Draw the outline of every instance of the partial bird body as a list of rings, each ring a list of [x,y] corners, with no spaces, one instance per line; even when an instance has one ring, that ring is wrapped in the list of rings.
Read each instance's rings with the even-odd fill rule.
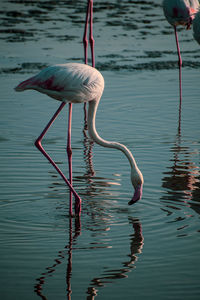
[[[165,16],[167,20],[172,26],[176,26],[180,25],[187,26],[187,29],[189,29],[192,21],[194,18],[199,8],[199,4],[198,0],[164,0],[163,3],[163,8]]]
[[[196,41],[200,44],[200,12],[198,12],[195,17],[193,23],[193,35]]]

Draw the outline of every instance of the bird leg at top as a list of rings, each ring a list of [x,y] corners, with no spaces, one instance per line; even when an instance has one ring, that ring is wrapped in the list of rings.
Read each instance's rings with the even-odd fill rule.
[[[92,65],[94,68],[95,66],[94,50],[94,46],[93,29],[93,0],[88,0],[87,10],[86,15],[85,26],[84,33],[83,37],[84,51],[85,64],[88,64],[88,40],[87,38],[88,24],[90,21],[90,25],[89,40],[91,49]]]
[[[84,50],[84,52],[85,64],[89,63],[88,62],[88,43],[87,34],[88,24],[89,18],[90,4],[90,0],[88,0],[87,10],[86,15],[85,26],[83,38]]]
[[[179,87],[180,103],[180,107],[181,109],[182,97],[182,77],[181,79],[182,75],[181,73],[182,65],[182,61],[181,57],[179,44],[178,40],[178,36],[176,26],[174,26],[174,30],[176,43],[178,56],[179,73]]]
[[[70,190],[73,194],[75,198],[75,202],[77,203],[77,207],[75,209],[75,213],[79,215],[80,215],[81,211],[80,209],[81,207],[81,199],[74,189],[73,187],[62,172],[57,165],[48,154],[44,149],[41,143],[43,138],[48,130],[55,120],[63,108],[66,104],[67,103],[63,102],[61,104],[55,113],[46,126],[38,138],[36,139],[35,144],[35,145],[39,150],[48,160],[60,175],[68,186]],[[70,211],[70,216],[72,216],[72,211]],[[71,206],[72,205],[68,206],[71,207]]]
[[[89,38],[91,50],[92,63],[92,67],[95,67],[95,63],[94,50],[94,43],[95,43],[93,35],[93,0],[90,0],[90,31]]]
[[[89,41],[91,50],[92,66],[95,67],[94,47],[93,28],[93,0],[88,0],[86,16],[84,33],[83,37],[84,51],[85,64],[88,64],[88,40],[87,35],[88,27],[88,23],[90,23]],[[87,117],[86,102],[84,105],[84,111],[85,129],[87,129]]]

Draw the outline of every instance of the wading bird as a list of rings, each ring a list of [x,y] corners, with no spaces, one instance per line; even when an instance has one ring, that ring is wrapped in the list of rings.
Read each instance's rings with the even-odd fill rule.
[[[185,26],[187,28],[185,29],[190,29],[193,20],[195,16],[195,15],[199,9],[199,4],[198,0],[164,0],[163,3],[163,8],[164,14],[167,20],[174,28],[175,37],[177,49],[178,58],[179,70],[179,86],[180,100],[180,104],[181,106],[182,98],[181,73],[182,61],[181,57],[179,44],[178,39],[177,28],[175,28],[179,25]]]
[[[49,96],[54,99],[61,101],[61,104],[56,112],[38,138],[35,143],[36,146],[55,168],[62,177],[75,197],[75,213],[80,216],[81,208],[81,199],[65,176],[44,149],[41,144],[43,138],[49,128],[65,105],[67,103],[81,103],[88,102],[88,131],[91,138],[93,140],[98,144],[104,147],[114,148],[122,151],[129,161],[131,169],[131,181],[135,191],[133,197],[128,204],[130,205],[142,198],[143,177],[141,171],[140,171],[132,154],[127,147],[120,143],[107,141],[101,138],[96,131],[95,122],[97,108],[104,89],[104,78],[98,70],[88,65],[77,63],[69,63],[65,64],[51,66],[44,69],[36,75],[20,83],[15,89],[17,91],[22,91],[30,89],[36,90]],[[68,126],[68,139],[71,135],[71,126]],[[70,152],[71,148],[66,150]],[[68,116],[71,116],[70,111]],[[72,216],[72,211],[70,213]]]

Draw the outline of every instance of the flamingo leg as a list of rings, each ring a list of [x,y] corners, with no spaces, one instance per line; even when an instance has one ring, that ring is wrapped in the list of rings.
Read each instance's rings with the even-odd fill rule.
[[[88,24],[89,20],[90,6],[90,0],[88,0],[86,15],[85,26],[83,38],[84,50],[84,52],[85,64],[89,63],[88,62],[88,41],[87,36]]]
[[[69,103],[69,108],[68,125],[68,130],[67,147],[68,160],[69,172],[69,182],[72,186],[72,156],[71,139],[71,129],[72,111],[72,103]],[[69,194],[69,214],[72,215],[72,192],[70,189]]]
[[[87,38],[88,24],[90,21],[90,30],[89,39],[91,50],[92,66],[95,67],[94,47],[93,28],[93,0],[88,0],[86,16],[84,33],[83,37],[84,51],[85,64],[88,64],[88,40]],[[85,129],[87,129],[87,114],[86,103],[84,103],[84,111]]]
[[[85,26],[83,38],[84,50],[84,56],[85,64],[88,64],[88,44],[87,33],[89,20],[90,4],[90,0],[88,0],[87,9],[86,13]],[[84,104],[84,115],[85,129],[87,129],[87,111],[86,106],[87,106],[85,102]]]
[[[178,36],[176,26],[174,26],[174,30],[176,43],[177,49],[178,58],[179,72],[179,89],[180,101],[180,105],[179,109],[181,109],[182,97],[182,69],[181,71],[182,67],[182,61],[181,57],[179,44],[178,40]]]
[[[35,145],[38,149],[48,160],[60,175],[68,186],[70,190],[73,194],[75,198],[75,201],[79,203],[79,208],[81,204],[81,199],[65,176],[56,164],[44,149],[41,143],[44,136],[59,114],[63,108],[66,104],[67,103],[63,102],[61,104],[53,116],[44,129],[38,138],[36,139],[35,144]],[[77,209],[76,214],[77,212],[80,216],[80,210],[78,211]]]
[[[90,33],[89,38],[91,50],[92,63],[92,67],[95,67],[95,63],[94,50],[94,43],[95,43],[93,35],[93,0],[90,0]]]
[[[88,0],[88,2],[86,14],[85,26],[84,33],[83,37],[84,51],[85,64],[88,64],[88,41],[87,37],[88,25],[90,19],[90,30],[89,39],[91,50],[92,64],[93,68],[95,66],[94,51],[94,46],[93,29],[93,0]]]

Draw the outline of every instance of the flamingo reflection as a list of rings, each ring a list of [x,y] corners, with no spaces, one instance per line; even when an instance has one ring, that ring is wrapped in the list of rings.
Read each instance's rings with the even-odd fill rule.
[[[167,207],[175,209],[180,209],[180,205],[184,204],[193,208],[196,206],[192,201],[200,201],[199,192],[199,186],[200,178],[199,167],[195,165],[191,158],[194,153],[189,147],[182,145],[181,126],[181,111],[179,111],[178,131],[175,140],[174,144],[171,149],[173,153],[173,158],[171,159],[172,165],[168,167],[168,171],[163,172],[164,176],[162,180],[163,181],[162,186],[167,190],[167,194],[162,196],[161,200],[167,202]],[[174,206],[175,202],[177,205]]]
[[[130,253],[126,256],[130,257],[128,261],[123,261],[122,264],[123,267],[118,269],[111,269],[106,270],[102,276],[93,278],[91,281],[91,286],[89,287],[87,292],[89,295],[86,300],[90,300],[95,299],[95,295],[96,297],[98,292],[97,288],[101,288],[105,286],[106,284],[111,283],[112,283],[113,280],[126,278],[128,277],[128,273],[132,271],[135,267],[135,264],[138,259],[138,254],[141,254],[142,252],[143,247],[144,243],[144,238],[142,232],[142,226],[140,222],[137,218],[129,217],[129,224],[131,224],[133,228],[133,232],[130,236]]]
[[[124,278],[128,277],[127,273],[128,273],[135,268],[135,264],[138,258],[138,254],[141,254],[144,243],[144,240],[142,232],[142,228],[141,224],[139,220],[135,218],[129,217],[129,223],[133,227],[133,232],[130,236],[130,252],[127,256],[130,258],[122,263],[123,267],[119,269],[112,270],[108,270],[100,277],[96,277],[91,280],[91,286],[88,287],[87,292],[86,300],[93,300],[97,295],[98,289],[96,288],[103,287],[105,283],[112,282],[112,280]],[[69,238],[68,243],[65,247],[64,250],[58,251],[57,257],[54,260],[53,264],[47,267],[45,272],[41,273],[41,275],[36,279],[36,283],[34,287],[35,292],[40,298],[44,300],[48,300],[43,291],[45,283],[48,279],[50,277],[55,273],[57,266],[66,261],[67,257],[66,283],[66,295],[68,300],[72,300],[72,288],[71,284],[72,274],[72,254],[73,246],[76,242],[77,238],[80,234],[80,227],[79,218],[75,219],[75,227],[74,236],[73,233],[72,218],[69,218]]]
[[[58,252],[57,256],[54,260],[53,264],[47,267],[46,266],[46,271],[42,273],[41,274],[36,280],[37,283],[35,284],[34,289],[35,293],[42,299],[45,300],[49,299],[43,294],[43,289],[44,285],[47,280],[56,270],[57,266],[61,264],[65,259],[68,254],[68,260],[66,276],[67,292],[67,300],[71,300],[71,296],[72,290],[71,286],[72,266],[72,248],[77,238],[80,235],[81,231],[80,227],[81,229],[80,219],[78,218],[74,219],[75,223],[75,232],[73,237],[72,218],[69,218],[69,239],[68,243],[65,247],[65,249]]]

